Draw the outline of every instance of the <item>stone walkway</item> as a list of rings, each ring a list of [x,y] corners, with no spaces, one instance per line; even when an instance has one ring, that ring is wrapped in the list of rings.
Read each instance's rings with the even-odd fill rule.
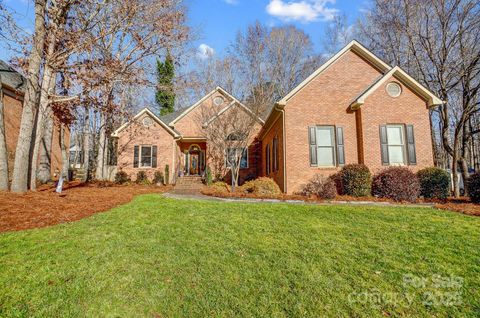
[[[268,199],[242,198],[223,198],[204,195],[200,193],[196,194],[181,194],[168,192],[168,193],[161,194],[165,197],[175,199],[180,199],[201,200],[206,201],[229,202],[261,203],[285,203],[289,204],[312,205],[326,206],[339,205],[367,206],[386,207],[398,207],[421,208],[433,208],[434,204],[427,203],[417,204],[398,204],[387,202],[358,201],[341,201],[319,202],[307,202],[300,200],[290,200]]]

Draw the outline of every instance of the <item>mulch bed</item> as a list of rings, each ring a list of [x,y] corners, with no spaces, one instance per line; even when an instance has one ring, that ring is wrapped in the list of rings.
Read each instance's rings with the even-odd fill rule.
[[[138,185],[118,186],[109,183],[87,184],[76,182],[65,184],[64,191],[60,194],[56,193],[53,185],[42,186],[35,192],[28,192],[24,194],[16,194],[8,192],[0,192],[0,232],[15,231],[48,226],[68,222],[75,221],[97,213],[106,211],[116,206],[127,203],[133,199],[136,195],[151,193],[162,193],[172,189],[169,187],[147,186]]]
[[[287,201],[288,200],[299,200],[307,202],[318,202],[320,203],[329,201],[356,202],[364,201],[373,202],[388,202],[396,204],[410,204],[410,202],[395,202],[391,200],[383,198],[369,197],[338,196],[333,200],[325,200],[314,197],[306,197],[298,195],[287,195],[283,194],[279,196],[261,196],[251,193],[233,192],[225,192],[217,191],[214,189],[206,187],[202,190],[202,194],[210,196],[225,198],[244,198],[267,199],[275,199]],[[421,204],[426,203],[434,204],[434,207],[439,209],[452,211],[474,216],[480,216],[480,205],[472,203],[468,198],[463,197],[459,199],[450,198],[445,201],[428,201],[419,199],[417,203]]]
[[[449,210],[475,216],[480,216],[480,205],[472,203],[468,198],[461,198],[459,199],[451,198],[446,201],[448,202],[436,203],[435,207],[440,209]]]

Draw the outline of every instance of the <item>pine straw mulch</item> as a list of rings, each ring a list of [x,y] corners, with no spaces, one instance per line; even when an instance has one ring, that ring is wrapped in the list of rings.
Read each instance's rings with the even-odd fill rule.
[[[119,186],[108,183],[94,183],[86,184],[78,182],[72,182],[65,185],[64,190],[61,194],[57,194],[53,185],[42,186],[35,192],[28,192],[24,194],[16,194],[8,192],[0,192],[0,232],[15,231],[48,226],[62,223],[75,221],[129,202],[137,195],[151,193],[162,193],[172,189],[168,186],[153,186],[131,185]]]
[[[282,194],[278,196],[270,195],[272,196],[262,196],[250,193],[236,192],[231,192],[219,191],[212,188],[206,187],[202,190],[202,194],[209,196],[225,198],[242,198],[265,199],[276,199],[285,201],[290,200],[297,200],[314,203],[335,202],[381,202],[397,204],[412,204],[409,202],[396,202],[385,198],[367,197],[358,197],[339,195],[334,200],[326,200],[315,197],[307,197],[299,195],[290,195]],[[420,199],[413,204],[433,204],[435,208],[439,209],[452,211],[474,216],[480,216],[480,204],[475,204],[471,202],[469,198],[463,197],[459,199],[449,198],[444,201],[439,200],[433,201],[424,200]]]

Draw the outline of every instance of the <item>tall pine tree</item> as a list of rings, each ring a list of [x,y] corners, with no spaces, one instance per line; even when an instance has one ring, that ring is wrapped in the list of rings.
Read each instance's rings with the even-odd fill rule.
[[[174,77],[174,62],[169,52],[166,57],[164,62],[157,60],[157,72],[158,86],[157,91],[155,97],[156,102],[160,109],[160,115],[165,115],[174,111],[175,96],[174,89],[173,81]]]

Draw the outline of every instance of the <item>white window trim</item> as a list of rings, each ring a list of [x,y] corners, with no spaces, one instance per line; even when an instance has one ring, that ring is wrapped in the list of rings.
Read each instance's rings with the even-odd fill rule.
[[[317,165],[312,165],[312,167],[323,168],[321,169],[328,168],[334,168],[338,167],[337,160],[337,144],[336,137],[337,139],[336,132],[336,126],[334,125],[316,125],[315,128],[315,134],[317,133],[317,129],[320,128],[331,128],[333,131],[332,135],[333,139],[333,145],[331,146],[318,146],[318,141],[316,136]],[[320,148],[332,148],[333,150],[333,165],[320,165],[319,162],[319,158],[318,149]]]
[[[239,147],[228,147],[225,151],[225,166],[226,168],[230,168],[229,164],[228,163],[228,153],[229,149],[242,149]],[[246,153],[246,158],[247,166],[242,168],[241,165],[241,159],[240,162],[240,170],[248,169],[249,167],[249,160],[248,147],[245,147],[243,148]]]
[[[388,158],[389,163],[387,164],[390,166],[407,166],[408,164],[407,152],[406,133],[405,125],[403,124],[387,124],[386,127],[387,140]],[[388,128],[391,127],[399,127],[401,130],[402,145],[396,145],[392,144],[392,145],[389,143],[388,134]],[[390,159],[390,146],[401,146],[402,147],[402,151],[403,163],[392,163]]]
[[[140,145],[139,154],[139,168],[152,168],[153,158],[153,146],[151,145]],[[145,148],[150,148],[150,164],[148,165],[143,165],[142,154],[142,149]]]

